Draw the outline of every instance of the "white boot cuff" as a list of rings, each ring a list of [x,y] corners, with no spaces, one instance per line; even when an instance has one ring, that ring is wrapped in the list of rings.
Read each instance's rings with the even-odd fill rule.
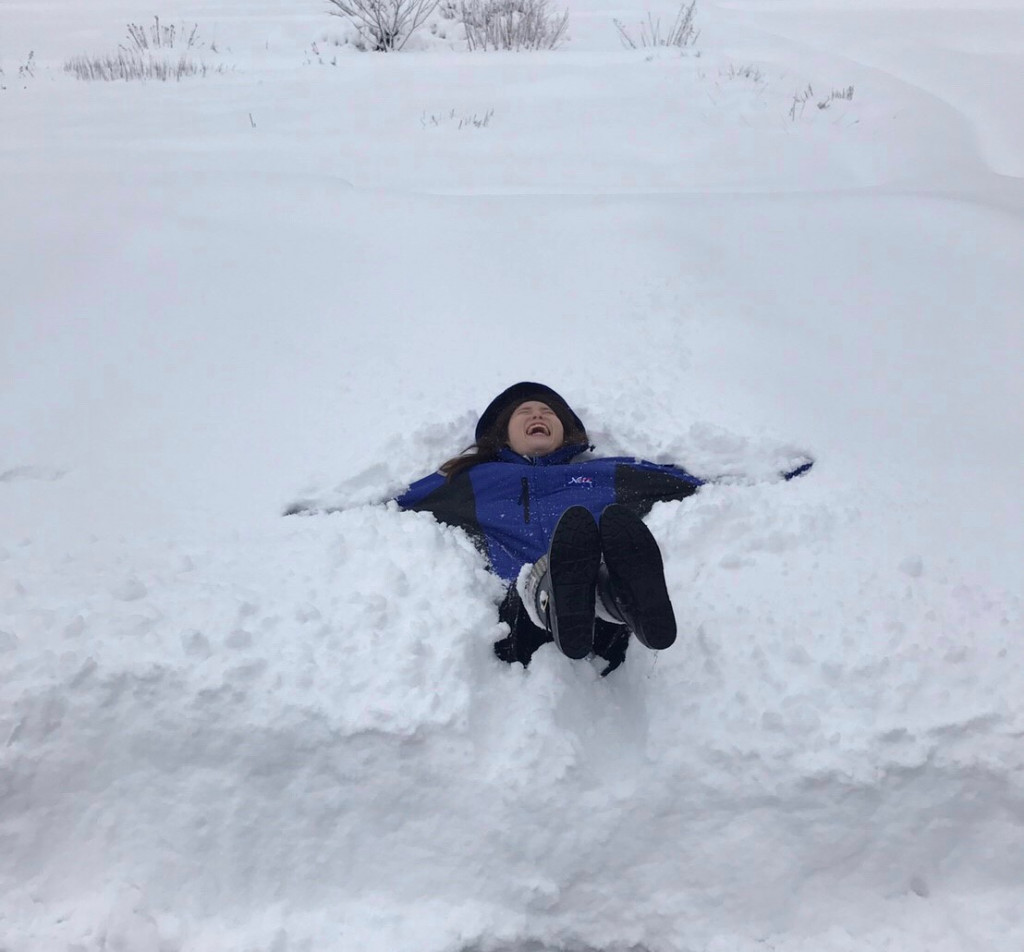
[[[521,569],[516,582],[516,589],[532,623],[537,627],[543,630],[547,630],[547,625],[538,615],[534,596],[527,591],[526,581],[530,576],[533,569],[533,562],[524,565]]]

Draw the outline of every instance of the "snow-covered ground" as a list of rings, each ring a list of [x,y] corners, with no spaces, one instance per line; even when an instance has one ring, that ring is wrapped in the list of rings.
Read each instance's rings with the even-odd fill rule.
[[[363,55],[344,43],[345,26],[314,0],[166,0],[155,10],[131,0],[1,0],[0,12],[0,948],[5,952],[626,952],[1019,952],[1024,946],[1024,516],[1024,3],[975,0],[937,7],[920,0],[699,0],[695,48],[623,50],[613,20],[636,32],[648,9],[670,21],[673,5],[571,0],[568,42],[548,53],[467,53],[451,20],[398,55]],[[468,444],[476,415],[497,391],[522,378],[549,382],[578,409],[600,448],[742,477],[652,511],[682,632],[675,647],[656,656],[636,646],[610,678],[543,648],[528,671],[493,658],[499,586],[468,541],[426,517],[375,504]],[[206,75],[169,83],[84,83],[61,70],[68,57],[116,52],[129,24],[149,21],[198,26]],[[778,462],[803,451],[818,459],[805,479],[773,481]],[[296,498],[343,509],[326,516],[280,517]]]

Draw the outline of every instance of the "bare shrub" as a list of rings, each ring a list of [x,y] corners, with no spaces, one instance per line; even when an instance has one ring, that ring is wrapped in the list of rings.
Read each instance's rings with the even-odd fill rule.
[[[567,28],[569,14],[567,9],[560,14],[548,12],[548,0],[462,0],[459,10],[459,18],[464,26],[469,50],[488,50],[554,49],[563,39]]]
[[[683,48],[695,44],[700,34],[695,24],[695,16],[696,0],[692,0],[688,3],[684,0],[670,29],[663,33],[660,19],[656,20],[651,13],[648,13],[646,22],[640,22],[639,31],[635,36],[620,20],[613,20],[623,45],[632,49],[651,47],[667,47],[672,46]]]
[[[115,54],[73,57],[64,63],[64,71],[84,80],[118,81],[175,80],[208,74],[208,66],[191,55],[203,47],[197,23],[191,27],[162,24],[159,17],[154,17],[153,23],[147,27],[136,23],[128,23],[126,42],[118,45],[118,50]],[[216,71],[221,72],[224,67],[218,67]]]
[[[332,15],[345,17],[349,19],[366,42],[369,49],[381,52],[400,51],[415,31],[422,25],[438,5],[439,0],[328,0],[337,9],[330,11]]]

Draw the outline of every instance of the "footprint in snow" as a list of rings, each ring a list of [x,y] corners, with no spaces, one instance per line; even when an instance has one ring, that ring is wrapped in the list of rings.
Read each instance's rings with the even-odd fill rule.
[[[23,465],[14,467],[0,472],[0,483],[32,480],[45,481],[57,481],[66,475],[68,470],[56,467],[32,465]]]

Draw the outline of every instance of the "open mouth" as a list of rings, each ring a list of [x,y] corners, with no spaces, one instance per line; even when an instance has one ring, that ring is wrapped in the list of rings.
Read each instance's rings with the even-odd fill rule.
[[[547,426],[541,423],[530,424],[526,431],[528,436],[537,435],[550,435],[550,431],[548,430]]]

